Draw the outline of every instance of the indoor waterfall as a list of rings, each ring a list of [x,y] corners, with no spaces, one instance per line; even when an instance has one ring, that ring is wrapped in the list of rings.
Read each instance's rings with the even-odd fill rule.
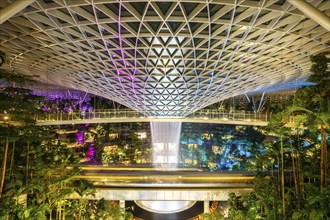
[[[182,122],[151,122],[151,134],[152,138],[153,158],[153,166],[162,169],[169,169],[178,167],[179,157],[179,145],[181,129]]]

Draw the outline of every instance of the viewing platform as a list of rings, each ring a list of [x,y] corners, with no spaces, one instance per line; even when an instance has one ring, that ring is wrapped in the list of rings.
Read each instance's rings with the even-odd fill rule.
[[[232,112],[216,110],[203,110],[195,112],[185,116],[178,116],[181,115],[185,115],[185,112],[177,112],[173,111],[169,112],[158,111],[149,112],[151,111],[141,112],[130,110],[97,110],[90,112],[72,112],[68,113],[66,112],[48,113],[46,117],[40,118],[36,118],[38,125],[55,125],[97,123],[112,123],[135,122],[180,122],[203,123],[233,124],[239,125],[243,125],[266,126],[271,118],[271,113],[266,112],[262,113],[258,113],[241,111],[234,111]]]

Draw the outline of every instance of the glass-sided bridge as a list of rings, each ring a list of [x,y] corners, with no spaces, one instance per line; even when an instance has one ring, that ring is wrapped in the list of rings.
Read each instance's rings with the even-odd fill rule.
[[[173,112],[172,110],[170,115],[165,112],[150,112],[152,111],[141,112],[130,110],[97,110],[90,112],[65,112],[47,113],[47,116],[43,117],[37,117],[36,120],[39,125],[50,125],[73,124],[96,123],[109,123],[132,122],[184,122],[207,123],[232,124],[266,126],[271,118],[271,113],[266,112],[260,113],[240,111],[234,111],[232,112],[216,110],[201,110],[185,116],[174,116],[177,115],[185,115],[184,112]]]

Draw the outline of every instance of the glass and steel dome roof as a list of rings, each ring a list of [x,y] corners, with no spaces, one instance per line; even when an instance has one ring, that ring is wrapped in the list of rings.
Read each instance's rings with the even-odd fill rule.
[[[23,10],[0,25],[0,34],[1,50],[5,51],[10,59],[9,67],[19,73],[38,75],[41,82],[89,92],[115,101],[136,110],[161,111],[168,115],[187,114],[229,97],[264,88],[275,86],[293,80],[308,78],[310,66],[309,56],[329,49],[329,31],[310,18],[287,1],[269,0],[260,1],[248,0],[214,0],[148,1],[124,0],[120,1],[82,0],[37,0]],[[308,2],[322,13],[329,17],[330,5],[328,1],[315,0]]]

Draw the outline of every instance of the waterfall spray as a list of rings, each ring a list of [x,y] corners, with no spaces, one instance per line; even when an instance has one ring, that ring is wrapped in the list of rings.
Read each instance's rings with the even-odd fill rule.
[[[182,122],[151,122],[152,150],[153,148],[153,165],[158,168],[162,169],[166,169],[175,168],[178,166],[179,158],[179,145],[181,129]]]

